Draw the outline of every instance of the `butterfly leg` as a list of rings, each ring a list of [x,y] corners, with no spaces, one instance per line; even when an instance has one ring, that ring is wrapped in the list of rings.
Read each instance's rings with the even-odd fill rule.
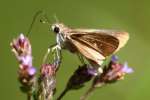
[[[57,68],[58,68],[61,62],[62,54],[61,53],[61,49],[60,45],[54,45],[56,46],[52,47],[52,52],[54,56],[54,63]]]
[[[50,54],[51,50],[51,48],[55,46],[56,45],[58,44],[52,44],[54,45],[50,45],[47,50],[47,51],[44,56],[43,61],[43,63],[45,63],[47,59],[49,54]]]
[[[48,55],[52,52],[54,56],[54,60],[57,60],[59,63],[61,59],[61,47],[57,44],[52,44],[54,45],[50,45],[47,50],[46,54],[45,54],[43,59],[43,63],[45,63],[48,58]]]
[[[82,55],[78,53],[77,55],[79,59],[83,65],[86,64],[84,59]]]

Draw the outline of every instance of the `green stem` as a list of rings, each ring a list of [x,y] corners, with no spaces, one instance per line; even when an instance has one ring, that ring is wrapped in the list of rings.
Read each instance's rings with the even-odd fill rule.
[[[61,100],[64,96],[69,90],[69,88],[65,88],[64,90],[56,100]]]
[[[32,95],[29,91],[29,93],[27,93],[27,100],[32,100]]]
[[[105,84],[103,83],[99,83],[101,84],[96,84],[91,86],[84,95],[81,96],[80,100],[87,100],[89,96],[93,93],[94,90],[103,86]]]
[[[96,88],[94,87],[93,87],[89,88],[89,90],[82,96],[81,96],[80,100],[87,100],[88,98],[93,92]]]

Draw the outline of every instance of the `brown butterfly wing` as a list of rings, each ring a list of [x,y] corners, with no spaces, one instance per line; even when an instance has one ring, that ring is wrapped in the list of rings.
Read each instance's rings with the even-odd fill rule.
[[[101,65],[103,61],[105,58],[103,55],[94,49],[86,45],[84,45],[86,44],[79,41],[72,39],[71,40],[73,46],[74,44],[74,47],[79,51],[76,53],[81,53],[84,57],[91,61],[95,62],[100,65]]]
[[[104,29],[73,29],[71,33],[73,33],[70,35],[75,34],[80,34],[78,33],[83,34],[89,34],[90,32],[90,34],[94,33],[102,35],[106,35],[111,36],[117,39],[118,39],[119,43],[118,48],[114,51],[116,52],[126,44],[129,39],[129,34],[127,32],[123,31],[112,30]]]
[[[83,47],[83,45],[96,51],[105,57],[110,55],[111,54],[117,49],[119,44],[119,40],[116,38],[112,36],[107,34],[91,33],[86,34],[82,33],[82,34],[80,33],[78,34],[73,34],[70,36],[72,40],[77,41],[81,44],[82,44]],[[82,47],[77,47],[80,48]]]

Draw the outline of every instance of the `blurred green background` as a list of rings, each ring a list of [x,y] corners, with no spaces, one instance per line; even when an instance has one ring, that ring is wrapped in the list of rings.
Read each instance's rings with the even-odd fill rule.
[[[138,100],[150,98],[150,77],[149,79],[150,71],[150,60],[149,58],[150,52],[150,1],[149,0],[1,0],[0,3],[0,68],[0,100],[26,100],[26,95],[22,94],[19,89],[19,83],[17,79],[17,74],[18,64],[15,58],[12,53],[9,45],[13,38],[17,36],[22,32],[26,34],[28,30],[34,15],[38,10],[45,10],[51,23],[55,23],[54,15],[56,15],[60,21],[64,23],[69,26],[76,28],[103,28],[124,30],[130,33],[130,39],[127,45],[117,53],[119,56],[121,61],[128,61],[129,65],[134,68],[135,72],[131,75],[127,75],[124,80],[108,86],[96,90],[93,94],[89,99],[90,100]],[[51,27],[45,24],[41,24],[39,21],[41,17],[38,17],[33,28],[31,33],[29,37],[32,44],[34,60],[34,66],[40,66],[43,56],[49,45],[55,42],[55,35],[48,29]],[[57,92],[56,96],[58,96],[63,89],[65,84],[72,73],[77,67],[80,64],[78,59],[75,55],[71,54],[67,51],[63,51],[63,62],[61,67],[57,75]],[[79,98],[85,91],[90,84],[89,82],[86,87],[80,90],[76,91],[72,91],[67,94],[62,100],[79,100]]]

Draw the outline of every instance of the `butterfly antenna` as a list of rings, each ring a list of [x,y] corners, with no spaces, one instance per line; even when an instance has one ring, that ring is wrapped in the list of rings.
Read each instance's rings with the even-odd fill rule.
[[[41,23],[50,25],[50,22],[48,18],[46,13],[44,12],[43,11],[43,16],[40,20]]]
[[[28,37],[31,32],[32,29],[36,20],[39,15],[43,13],[43,12],[44,11],[41,10],[37,11],[33,17],[33,19],[28,31],[26,36]]]

